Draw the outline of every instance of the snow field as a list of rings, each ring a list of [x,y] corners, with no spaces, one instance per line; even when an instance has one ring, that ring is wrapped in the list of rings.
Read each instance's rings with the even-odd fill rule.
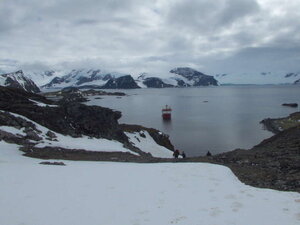
[[[37,101],[30,99],[29,98],[30,101],[37,105],[41,107],[48,107],[46,106],[51,107],[58,107],[58,105],[53,105],[47,104]]]
[[[201,163],[176,163],[144,164],[101,162],[82,162],[64,161],[67,166],[54,166],[37,164],[42,160],[28,158],[21,156],[15,145],[0,142],[0,212],[1,224],[10,225],[24,224],[63,225],[101,224],[110,225],[120,224],[125,225],[153,224],[158,225],[174,224],[207,225],[298,225],[300,221],[300,194],[255,188],[241,184],[228,168],[216,165]]]
[[[139,134],[141,133],[135,132],[133,133],[125,132],[126,136],[128,136],[131,142],[137,147],[143,151],[149,153],[154,157],[165,158],[173,158],[173,152],[170,150],[162,146],[158,145],[147,131],[143,131],[145,132],[141,132],[146,136],[144,137],[143,137]]]

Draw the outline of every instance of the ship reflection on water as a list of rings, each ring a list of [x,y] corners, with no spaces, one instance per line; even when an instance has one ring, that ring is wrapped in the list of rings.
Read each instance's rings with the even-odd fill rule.
[[[162,124],[165,132],[168,133],[169,133],[173,130],[172,121],[171,119],[167,120],[162,119]]]

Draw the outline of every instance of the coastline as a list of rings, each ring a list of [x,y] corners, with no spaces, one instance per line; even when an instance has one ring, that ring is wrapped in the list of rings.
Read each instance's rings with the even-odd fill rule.
[[[74,102],[62,101],[61,105],[55,106],[53,101],[40,96],[22,92],[18,93],[16,90],[3,88],[1,104],[1,109],[8,112],[13,112],[30,118],[34,121],[42,124],[49,129],[52,126],[57,133],[45,132],[46,137],[43,141],[50,140],[53,145],[58,133],[63,133],[66,135],[76,136],[85,135],[96,138],[107,138],[111,140],[119,140],[129,152],[124,152],[90,151],[87,147],[83,149],[58,147],[52,146],[37,147],[32,144],[32,140],[39,141],[44,138],[39,134],[37,125],[23,118],[18,119],[19,125],[16,125],[16,120],[10,113],[2,113],[1,118],[1,125],[22,128],[27,135],[23,137],[10,135],[6,132],[2,131],[0,139],[12,143],[22,144],[24,146],[19,150],[23,151],[25,156],[47,160],[57,160],[105,161],[124,162],[147,163],[173,163],[202,162],[218,164],[229,167],[238,178],[244,183],[253,186],[263,188],[269,188],[286,191],[295,191],[300,192],[300,143],[299,139],[300,135],[300,126],[294,127],[281,131],[277,134],[263,141],[249,150],[238,149],[208,157],[193,157],[182,159],[163,158],[153,157],[150,153],[144,152],[140,149],[134,146],[125,134],[125,132],[137,133],[137,138],[144,138],[144,134],[140,131],[147,131],[156,144],[166,148],[171,152],[174,148],[168,137],[159,131],[151,128],[147,128],[137,125],[129,125],[119,124],[117,120],[121,117],[121,112],[114,111],[103,107],[89,106]],[[16,101],[12,105],[8,98],[5,98],[9,90],[10,96],[15,96]],[[43,117],[46,115],[56,119],[51,121],[51,124]],[[104,129],[99,129],[99,124],[95,124],[95,121],[100,121]],[[68,123],[63,122],[66,115],[68,119]],[[77,118],[79,111],[82,117]],[[56,122],[58,118],[62,122]],[[69,123],[74,125],[69,127]]]

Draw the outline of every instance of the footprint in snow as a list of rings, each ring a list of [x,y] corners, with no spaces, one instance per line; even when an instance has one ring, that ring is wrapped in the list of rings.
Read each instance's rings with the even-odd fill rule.
[[[217,207],[213,208],[211,208],[210,216],[214,216],[213,217],[220,215],[223,211],[222,211]]]
[[[243,204],[239,202],[233,202],[231,205],[232,211],[234,212],[238,212],[243,206]]]
[[[225,196],[225,199],[236,199],[236,196],[232,194]]]
[[[186,219],[186,217],[184,216],[180,216],[182,217],[178,217],[172,220],[171,223],[172,224],[176,224],[181,221]]]

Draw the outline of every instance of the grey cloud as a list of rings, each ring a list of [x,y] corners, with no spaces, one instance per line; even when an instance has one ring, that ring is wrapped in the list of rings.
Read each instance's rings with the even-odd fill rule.
[[[207,71],[230,69],[249,69],[266,66],[274,69],[285,68],[296,68],[300,39],[300,15],[295,10],[285,16],[275,16],[270,11],[274,6],[262,7],[254,0],[216,0],[212,1],[202,0],[147,0],[143,1],[135,0],[50,0],[46,1],[34,0],[19,1],[15,0],[0,1],[0,53],[1,67],[14,63],[26,68],[69,67],[98,67],[123,72],[137,71],[141,72],[151,70],[166,71],[175,66],[190,66]],[[298,7],[288,8],[284,7],[290,11]],[[9,62],[4,59],[17,60]]]
[[[98,23],[100,21],[93,19],[80,19],[76,21],[75,20],[74,25],[94,25]]]
[[[235,54],[229,57],[222,59],[212,59],[206,62],[208,67],[215,66],[215,71],[218,71],[226,73],[243,72],[252,72],[275,71],[283,71],[287,72],[296,71],[296,72],[300,70],[299,64],[300,57],[299,59],[300,46],[296,48],[278,48],[280,47],[273,48],[269,47],[253,48],[246,48],[241,50]]]
[[[220,13],[219,22],[222,25],[224,25],[232,23],[251,14],[259,12],[260,8],[256,0],[226,0],[223,8]]]
[[[213,1],[197,0],[180,0],[173,5],[169,11],[168,18],[169,23],[176,26],[180,29],[185,30],[190,29],[198,31],[200,33],[204,33],[210,31],[215,31],[219,28],[223,28],[224,26],[228,26],[235,22],[240,22],[240,20],[248,15],[259,11],[259,6],[255,0],[217,0]]]

